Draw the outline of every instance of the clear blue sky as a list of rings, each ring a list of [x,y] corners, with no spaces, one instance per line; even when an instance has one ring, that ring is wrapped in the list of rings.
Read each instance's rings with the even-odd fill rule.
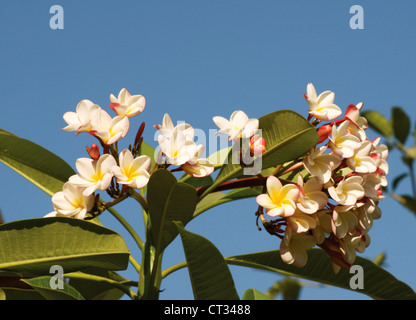
[[[145,141],[155,146],[153,125],[161,122],[164,113],[168,112],[174,121],[180,120],[207,131],[216,128],[211,117],[218,115],[228,117],[235,109],[242,109],[251,117],[258,117],[280,109],[290,109],[306,115],[307,105],[302,95],[308,82],[313,82],[318,91],[331,90],[336,94],[335,102],[344,110],[349,103],[364,102],[364,110],[377,110],[388,116],[393,105],[401,105],[414,120],[414,95],[416,67],[416,26],[414,1],[270,1],[220,0],[192,1],[64,1],[19,1],[3,0],[0,4],[0,84],[2,99],[0,127],[37,143],[59,155],[73,167],[77,158],[86,156],[85,147],[96,141],[86,134],[77,135],[59,130],[66,125],[61,116],[67,111],[73,111],[80,100],[88,98],[108,110],[109,95],[125,87],[132,93],[145,95],[147,102],[145,111],[131,122],[131,138],[142,121],[146,122]],[[187,225],[188,230],[203,235],[214,243],[225,256],[279,248],[279,242],[264,231],[257,231],[254,218],[255,200],[250,199],[212,209]],[[372,243],[362,256],[372,259],[381,251],[387,254],[386,269],[415,289],[415,217],[388,197],[381,204],[383,215],[370,232]],[[4,165],[0,165],[1,188],[0,206],[6,221],[39,217],[53,210],[50,197]],[[240,295],[249,287],[264,291],[278,278],[276,274],[231,267]],[[193,299],[187,269],[168,276],[162,284],[162,299]],[[340,289],[307,287],[302,292],[301,299],[367,299],[364,295]],[[164,255],[164,268],[185,260],[180,242],[177,238]],[[352,30],[349,25],[351,5],[360,4],[364,9],[364,30]],[[64,30],[51,30],[49,8],[56,3],[64,8]],[[141,231],[141,216],[130,202],[117,208]],[[405,171],[395,151],[390,156],[390,179]],[[121,228],[111,216],[104,216],[101,221],[109,228],[121,232]],[[407,192],[409,182],[404,180],[399,191]],[[125,277],[135,277],[134,271],[121,272]],[[129,246],[134,243],[126,236]]]

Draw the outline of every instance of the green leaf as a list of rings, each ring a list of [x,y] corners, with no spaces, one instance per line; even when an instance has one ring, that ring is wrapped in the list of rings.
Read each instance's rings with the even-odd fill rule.
[[[180,222],[174,222],[180,234],[184,249],[195,300],[239,300],[239,299],[231,273],[220,252],[210,241],[203,237],[185,230]]]
[[[269,297],[255,289],[251,288],[246,290],[243,295],[242,300],[271,300]]]
[[[362,115],[363,116],[367,119],[369,126],[377,132],[388,138],[393,134],[393,128],[389,121],[381,114],[379,112],[370,110],[369,111],[363,112]]]
[[[184,182],[196,188],[202,187],[213,184],[213,180],[211,176],[207,176],[199,178],[193,177],[189,175],[187,175],[185,176],[178,181],[183,182]]]
[[[111,270],[123,270],[127,268],[129,255],[129,251],[123,238],[118,234],[111,230],[91,222],[71,218],[59,217],[22,220],[4,224],[0,226],[0,241],[2,250],[0,250],[0,270],[20,273],[24,275],[34,276],[39,275],[48,275],[52,265],[59,265],[67,272],[77,271],[87,267],[94,267]]]
[[[7,165],[44,191],[50,195],[62,190],[63,185],[71,175],[75,174],[74,170],[61,158],[40,146],[28,140],[20,138],[6,131],[0,130],[0,161]]]
[[[151,222],[151,229],[153,241],[156,249],[162,251],[174,240],[178,233],[176,227],[172,222],[173,220],[180,221],[185,225],[191,220],[196,206],[197,200],[196,190],[190,185],[182,182],[178,182],[173,174],[164,169],[159,169],[151,175],[148,185],[148,192],[147,199],[149,207],[149,214]]]
[[[402,108],[396,106],[392,108],[392,115],[391,119],[394,133],[395,137],[404,145],[406,141],[410,131],[410,127],[411,125],[410,120],[408,116],[404,111]]]
[[[261,169],[263,170],[295,159],[307,153],[317,142],[319,138],[314,127],[304,118],[295,112],[288,110],[280,110],[264,116],[259,119],[259,127],[262,131],[262,136],[267,142],[267,148],[262,157]],[[238,161],[233,160],[233,154],[235,151],[231,150],[228,155],[228,161],[222,168],[213,184],[204,194],[205,195],[212,191],[219,185],[224,182],[239,176],[244,173],[243,169]]]
[[[86,276],[82,277],[73,277],[69,279],[69,284],[75,288],[79,292],[88,300],[117,300],[121,298],[125,293],[116,287],[115,287],[113,283],[114,281],[120,284],[120,285],[129,282],[129,281],[114,271],[90,268],[88,269],[84,269],[82,273],[78,271],[78,273]],[[102,281],[96,281],[97,277]],[[92,277],[88,278],[88,275],[92,275]]]
[[[342,288],[351,290],[350,283],[351,277],[355,274],[350,274],[348,270],[342,269],[336,274],[332,271],[331,262],[324,250],[320,249],[312,249],[308,251],[308,261],[304,268],[298,268],[283,262],[280,256],[279,250],[268,251],[230,257],[225,259],[228,264],[236,265],[275,272],[298,277]],[[404,283],[398,280],[389,273],[369,260],[357,256],[354,265],[362,266],[364,277],[364,289],[357,289],[353,291],[362,293],[376,299],[398,300],[411,299],[416,299],[416,295],[414,291]]]
[[[150,157],[151,161],[151,169],[156,164],[155,159],[155,149],[151,146],[148,144],[142,141],[139,154],[142,155],[146,155]]]
[[[401,180],[408,176],[408,173],[404,173],[400,175],[395,178],[392,183],[392,189],[395,190],[400,182],[401,182]]]
[[[47,300],[85,300],[85,298],[75,289],[67,283],[63,281],[63,289],[52,289],[50,284],[51,278],[53,282],[55,280],[50,276],[44,276],[28,279],[20,280],[29,285],[39,293]]]
[[[244,188],[233,189],[227,193],[220,192],[216,192],[209,194],[198,203],[195,210],[194,217],[218,205],[232,201],[254,197],[258,196],[262,192],[262,187],[248,187]]]

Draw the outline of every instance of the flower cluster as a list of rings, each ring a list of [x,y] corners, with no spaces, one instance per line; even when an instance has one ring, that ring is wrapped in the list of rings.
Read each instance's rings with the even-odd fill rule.
[[[334,92],[326,91],[318,95],[310,82],[307,87],[307,93],[304,97],[309,105],[309,119],[317,128],[319,139],[317,144],[302,160],[303,166],[298,167],[298,180],[293,181],[274,176],[268,176],[266,184],[266,192],[257,197],[261,217],[269,232],[281,238],[280,253],[284,262],[303,268],[307,261],[307,250],[317,245],[325,249],[332,261],[335,272],[341,267],[348,267],[354,262],[357,252],[363,252],[370,242],[369,232],[375,219],[382,215],[377,203],[384,198],[381,188],[387,185],[386,176],[388,172],[387,156],[389,151],[386,146],[379,143],[380,139],[368,140],[365,131],[368,126],[365,118],[359,115],[363,104],[349,105],[343,117],[341,109],[334,103]],[[264,207],[266,214],[277,219],[267,222],[262,214]],[[323,125],[322,121],[331,121]]]
[[[103,151],[101,155],[99,145],[94,144],[86,148],[90,158],[79,158],[76,163],[77,174],[70,177],[68,181],[64,184],[63,189],[52,196],[52,201],[54,210],[45,217],[62,216],[85,219],[89,212],[93,217],[99,214],[107,207],[99,203],[99,196],[96,191],[105,191],[116,201],[126,195],[130,189],[140,189],[146,186],[150,178],[151,172],[151,158],[146,155],[139,155],[140,147],[143,140],[142,135],[144,128],[144,121],[139,129],[135,138],[134,144],[118,153],[118,141],[126,136],[130,128],[130,118],[139,114],[144,110],[146,101],[142,95],[132,95],[124,88],[119,92],[118,97],[111,94],[109,107],[118,114],[113,117],[100,107],[89,100],[83,100],[78,103],[75,112],[66,112],[63,117],[67,125],[61,130],[68,131],[75,131],[77,136],[81,132],[86,132],[98,139]],[[166,159],[165,169],[168,165],[176,165],[194,177],[203,177],[212,174],[214,167],[208,160],[200,157],[204,150],[204,145],[198,145],[193,142],[194,129],[190,125],[182,124],[175,127],[167,113],[163,120],[163,125],[154,126],[162,132],[159,138],[160,156]],[[160,166],[162,162],[158,162],[154,169]]]

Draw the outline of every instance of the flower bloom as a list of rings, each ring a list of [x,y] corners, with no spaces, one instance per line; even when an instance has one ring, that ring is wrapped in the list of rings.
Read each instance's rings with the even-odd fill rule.
[[[149,156],[144,155],[134,158],[130,150],[124,149],[119,156],[119,160],[120,166],[112,166],[111,170],[116,178],[117,183],[123,184],[129,186],[133,188],[138,189],[142,188],[147,185],[150,177],[149,172],[151,164],[151,160]]]
[[[175,128],[171,119],[171,118],[168,113],[166,113],[163,118],[162,123],[162,125],[155,125],[154,127],[159,130],[164,139],[170,139],[168,138],[172,136],[173,131]],[[191,125],[181,122],[183,123],[179,123],[176,127],[184,133],[186,139],[189,140],[193,140],[194,136],[194,129]]]
[[[348,158],[352,157],[354,154],[354,150],[358,149],[361,145],[359,138],[353,135],[348,133],[348,129],[350,122],[348,121],[343,121],[338,128],[333,124],[332,130],[332,134],[329,140],[329,146],[333,152],[341,157]]]
[[[164,155],[168,163],[174,165],[180,166],[193,159],[194,159],[198,148],[194,141],[188,139],[186,135],[186,126],[183,124],[175,127],[169,135],[165,135],[163,134],[158,136],[158,140],[161,153]]]
[[[294,214],[288,217],[287,218],[287,223],[288,227],[292,229],[294,232],[298,233],[302,233],[308,231],[308,230],[316,228],[317,222],[317,220],[313,215],[304,213],[300,210],[296,210]]]
[[[345,117],[350,123],[348,129],[349,132],[354,135],[358,137],[361,141],[365,141],[366,140],[366,136],[365,131],[368,127],[368,123],[365,117],[360,117],[359,113],[363,105],[364,104],[360,103],[355,106],[356,105],[349,105],[346,112]]]
[[[365,193],[364,189],[362,185],[363,181],[363,178],[359,176],[354,176],[344,179],[338,183],[337,187],[333,186],[328,188],[328,192],[332,199],[336,201],[340,204],[345,206],[354,205],[356,204],[356,202],[364,197]]]
[[[237,110],[231,114],[230,121],[222,117],[218,116],[213,117],[214,122],[220,129],[217,133],[226,133],[229,137],[229,142],[237,138],[250,138],[255,134],[259,127],[259,123],[258,119],[253,118],[249,119],[247,115],[241,110]]]
[[[197,178],[208,176],[214,171],[214,166],[209,160],[205,158],[201,158],[202,153],[205,149],[205,145],[198,145],[194,157],[180,167],[185,171],[185,172]]]
[[[323,154],[327,149],[326,145],[311,151],[304,159],[303,163],[305,168],[310,174],[318,179],[322,183],[326,183],[331,180],[332,175],[332,171],[336,169],[341,163],[341,159],[337,155],[333,154]]]
[[[86,158],[79,158],[76,162],[76,167],[78,171],[78,175],[74,175],[69,178],[69,182],[77,186],[86,188],[83,192],[83,196],[88,196],[95,192],[97,189],[103,191],[107,189],[110,185],[113,175],[111,168],[117,165],[116,161],[112,155],[108,154],[104,154],[97,160]]]
[[[305,213],[311,214],[316,212],[324,208],[328,202],[328,198],[326,194],[322,191],[323,185],[317,177],[310,177],[304,185],[302,175],[299,175],[298,182],[299,187],[300,186],[301,190],[299,198],[299,202],[297,204],[298,209]]]
[[[252,156],[261,156],[266,150],[266,148],[267,144],[265,139],[260,137],[259,135],[254,135],[250,140],[250,152]]]
[[[297,186],[293,184],[288,184],[283,186],[279,179],[273,176],[269,176],[266,182],[267,190],[267,194],[262,194],[257,196],[256,200],[259,205],[266,208],[266,212],[269,216],[273,217],[278,216],[287,217],[293,215],[296,209],[296,202],[299,197],[299,190]]]
[[[124,87],[119,93],[117,98],[112,94],[110,94],[110,102],[111,100],[110,106],[119,116],[121,115],[129,117],[132,117],[139,114],[144,110],[146,101],[144,96],[140,95],[131,95]]]
[[[64,120],[68,125],[61,130],[68,131],[76,131],[76,135],[82,132],[89,132],[91,129],[91,123],[90,123],[92,119],[95,115],[97,111],[102,110],[99,106],[90,101],[85,99],[79,102],[76,108],[76,112],[66,112],[63,116]]]
[[[307,250],[311,249],[315,244],[313,236],[306,233],[293,233],[291,228],[287,228],[283,239],[280,245],[280,252],[282,260],[287,264],[291,264],[297,267],[304,267],[306,264],[308,259]]]
[[[367,141],[362,142],[360,147],[354,151],[354,155],[346,160],[346,164],[353,170],[358,173],[371,173],[376,172],[377,168],[375,160],[370,156],[371,148],[372,150],[372,145],[370,141],[366,140]]]
[[[322,92],[318,97],[315,88],[311,82],[307,86],[307,94],[304,96],[309,105],[309,114],[317,118],[318,119],[327,121],[332,120],[340,116],[342,113],[341,109],[336,105],[334,103],[335,94],[333,92],[329,91]]]
[[[49,217],[62,216],[71,217],[79,219],[84,219],[85,215],[93,208],[94,204],[94,197],[92,194],[87,196],[83,195],[84,188],[79,187],[72,184],[67,181],[63,186],[62,191],[56,193],[52,196],[52,200],[54,211],[44,216]]]
[[[358,223],[358,219],[357,215],[354,210],[355,206],[336,206],[333,212],[332,219],[332,229],[334,234],[340,239],[345,237],[347,233],[352,233],[355,229]]]
[[[114,143],[120,139],[126,136],[129,130],[130,123],[127,116],[117,116],[113,119],[105,110],[99,110],[95,115],[91,122],[92,127],[90,133],[91,134],[101,139],[105,144],[110,145]]]

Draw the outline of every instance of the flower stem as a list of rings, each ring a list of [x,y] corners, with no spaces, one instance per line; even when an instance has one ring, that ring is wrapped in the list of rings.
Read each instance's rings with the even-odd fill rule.
[[[134,198],[142,207],[145,212],[147,213],[148,211],[148,206],[147,202],[142,195],[135,191],[134,189],[130,188],[129,187],[129,192],[130,196]]]

